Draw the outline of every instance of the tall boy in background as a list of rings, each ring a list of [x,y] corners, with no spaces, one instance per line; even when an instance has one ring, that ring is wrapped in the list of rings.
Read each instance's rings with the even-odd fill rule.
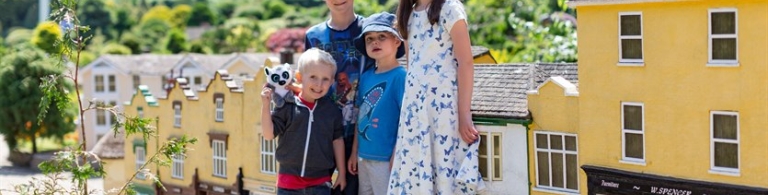
[[[353,7],[355,0],[324,0],[330,12],[330,19],[314,26],[306,31],[305,50],[311,48],[318,48],[328,52],[333,56],[337,64],[336,79],[328,94],[337,105],[342,110],[344,130],[343,136],[345,143],[345,163],[349,160],[354,135],[355,125],[357,117],[354,107],[357,92],[356,91],[359,78],[365,68],[373,64],[373,60],[367,59],[354,47],[353,40],[361,34],[363,17],[355,14]],[[347,173],[346,178],[347,184],[343,194],[352,195],[356,195],[358,191],[358,181],[357,176]]]

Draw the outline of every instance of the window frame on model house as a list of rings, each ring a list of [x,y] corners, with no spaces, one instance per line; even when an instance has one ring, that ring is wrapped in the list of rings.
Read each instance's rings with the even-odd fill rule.
[[[116,76],[112,74],[108,75],[108,92],[113,93],[111,92],[116,92]]]
[[[172,178],[181,179],[185,178],[184,177],[184,160],[185,156],[183,154],[177,153],[178,154],[173,154],[171,160],[172,160],[171,169],[171,174]]]
[[[193,84],[198,87],[200,87],[202,84],[202,77],[200,76],[194,76],[193,79],[194,79],[194,83]]]
[[[644,58],[644,49],[643,29],[643,25],[642,12],[620,12],[618,19],[618,37],[619,65],[624,66],[643,66]],[[624,41],[626,40],[639,40],[640,44],[639,48],[640,56],[639,58],[629,58],[629,56],[625,56],[624,49],[625,44]],[[639,27],[639,32],[636,34],[628,34],[632,32],[623,32],[630,27],[624,28],[624,17],[630,17],[637,16],[639,20],[638,23]],[[630,46],[629,44],[626,46]]]
[[[221,93],[215,93],[213,97],[214,97],[215,113],[215,121],[218,122],[223,122],[224,120],[224,95]]]
[[[578,138],[576,134],[563,133],[559,132],[539,131],[534,132],[535,166],[536,178],[535,185],[537,190],[561,192],[574,193],[579,193],[580,181],[578,173],[579,172],[578,161]],[[554,176],[552,162],[553,162],[552,157],[554,153],[562,155],[562,172],[560,173],[562,178],[562,187],[558,187],[554,186]],[[555,136],[559,136],[561,149],[553,149],[553,141]],[[576,188],[568,188],[568,173],[573,174],[571,178],[575,179],[575,183],[571,186]],[[568,158],[569,154],[572,158],[574,167],[568,168]],[[545,158],[546,162],[540,162],[541,153]],[[546,169],[542,169],[540,163],[546,163]],[[545,136],[546,140],[539,140],[540,136]],[[547,170],[546,177],[541,177],[546,174],[542,172],[543,170]],[[573,143],[572,144],[568,144],[569,139],[566,138],[573,138],[569,140]],[[545,184],[542,180],[547,180]]]
[[[640,102],[621,102],[621,115],[622,149],[622,158],[620,162],[625,163],[643,165],[646,163],[645,158],[646,149],[645,148],[645,138],[644,134],[645,130],[645,116],[644,104]],[[637,154],[632,154],[627,150],[631,148],[628,141],[628,134],[639,135],[641,140],[640,145],[641,150],[638,158]],[[628,119],[628,110],[627,107],[639,107],[639,115],[639,119],[633,119],[636,120],[640,120],[633,123],[632,119]],[[627,127],[639,122],[640,127]]]
[[[489,181],[503,181],[503,169],[502,154],[503,149],[502,144],[502,132],[479,132],[481,139],[479,147],[479,167],[483,180]]]
[[[96,109],[96,113],[95,111],[96,117],[96,122],[97,126],[107,126],[106,111],[102,109]]]
[[[227,158],[228,142],[229,134],[225,131],[218,131],[212,130],[207,133],[211,150],[212,170],[212,176],[222,178],[227,178]]]
[[[212,172],[213,176],[225,178],[227,177],[227,157],[226,153],[227,149],[226,145],[227,145],[225,140],[213,139],[211,142],[212,156],[213,164],[213,168]]]
[[[137,117],[140,118],[144,118],[144,111],[143,107],[139,106],[137,106]]]
[[[740,155],[741,151],[740,146],[740,116],[738,112],[734,111],[710,111],[710,138],[711,142],[710,147],[710,157],[711,155],[710,163],[711,165],[709,173],[713,173],[731,175],[739,176],[740,172]],[[721,137],[724,136],[728,136],[727,133],[717,133],[716,115],[731,117],[734,117],[735,131],[731,137]],[[731,166],[718,166],[718,154],[735,155],[736,162],[735,163],[735,167]],[[718,153],[717,150],[717,144],[736,144],[736,152],[731,151]]]
[[[146,179],[146,175],[142,173],[139,169],[146,163],[146,150],[145,146],[141,145],[134,145],[135,163],[135,170],[139,171],[140,172],[136,174],[136,178],[141,179]]]
[[[141,83],[140,75],[132,75],[132,79],[133,85],[132,84],[133,90],[138,90],[138,86],[142,84]]]
[[[179,128],[181,127],[182,114],[181,109],[182,109],[182,105],[181,101],[180,101],[176,100],[178,101],[173,101],[172,106],[173,104],[174,116],[174,127]]]
[[[261,134],[259,135],[260,139],[261,147],[260,153],[261,157],[261,172],[267,174],[271,175],[275,175],[277,171],[277,163],[275,155],[276,150],[277,146],[277,143],[275,139],[267,140]]]
[[[104,75],[94,75],[94,91],[98,93],[105,92],[105,82]]]
[[[738,46],[738,13],[736,8],[715,8],[708,10],[708,66],[722,66],[731,67],[738,66],[739,53]],[[732,33],[718,32],[716,35],[713,31],[713,20],[715,20],[714,14],[721,14],[724,13],[733,13],[733,26]],[[714,52],[715,54],[715,39],[733,39],[733,59],[715,59]]]

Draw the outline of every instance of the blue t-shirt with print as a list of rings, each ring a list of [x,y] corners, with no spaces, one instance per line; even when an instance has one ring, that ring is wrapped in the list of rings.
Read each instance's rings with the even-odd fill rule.
[[[334,83],[329,90],[328,94],[336,104],[342,110],[345,139],[351,138],[353,134],[354,126],[357,117],[353,107],[355,103],[356,87],[362,71],[360,64],[367,64],[363,67],[370,67],[374,62],[374,60],[368,59],[363,60],[364,56],[354,47],[353,40],[362,32],[362,20],[365,18],[356,15],[356,19],[345,30],[336,30],[329,27],[327,21],[316,25],[307,30],[305,40],[305,49],[316,47],[330,53],[335,59],[337,66],[337,70]]]
[[[389,161],[395,145],[399,122],[400,111],[404,92],[406,71],[401,65],[395,68],[386,72],[376,73],[374,69],[370,69],[364,72],[360,81],[358,100],[359,109],[358,126],[358,153],[359,157],[370,160]]]

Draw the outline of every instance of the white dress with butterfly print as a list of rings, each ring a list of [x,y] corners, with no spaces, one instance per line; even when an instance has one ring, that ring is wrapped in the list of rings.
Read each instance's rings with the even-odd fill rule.
[[[408,24],[409,34],[408,41],[409,55],[405,91],[401,112],[395,155],[389,183],[388,194],[476,194],[478,189],[482,187],[478,166],[477,142],[469,145],[461,139],[458,129],[457,80],[457,63],[453,51],[453,42],[450,37],[450,29],[458,21],[467,19],[463,6],[458,0],[447,0],[441,10],[439,22],[433,25],[429,23],[426,10],[413,12]]]

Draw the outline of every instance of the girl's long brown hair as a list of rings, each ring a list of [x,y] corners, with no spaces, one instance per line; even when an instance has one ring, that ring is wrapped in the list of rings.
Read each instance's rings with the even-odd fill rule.
[[[406,40],[409,38],[408,29],[408,22],[413,11],[414,7],[418,0],[400,0],[396,15],[397,19],[397,23],[396,26],[398,30],[402,37]],[[432,0],[427,11],[428,18],[431,25],[438,23],[442,7],[446,0]]]

